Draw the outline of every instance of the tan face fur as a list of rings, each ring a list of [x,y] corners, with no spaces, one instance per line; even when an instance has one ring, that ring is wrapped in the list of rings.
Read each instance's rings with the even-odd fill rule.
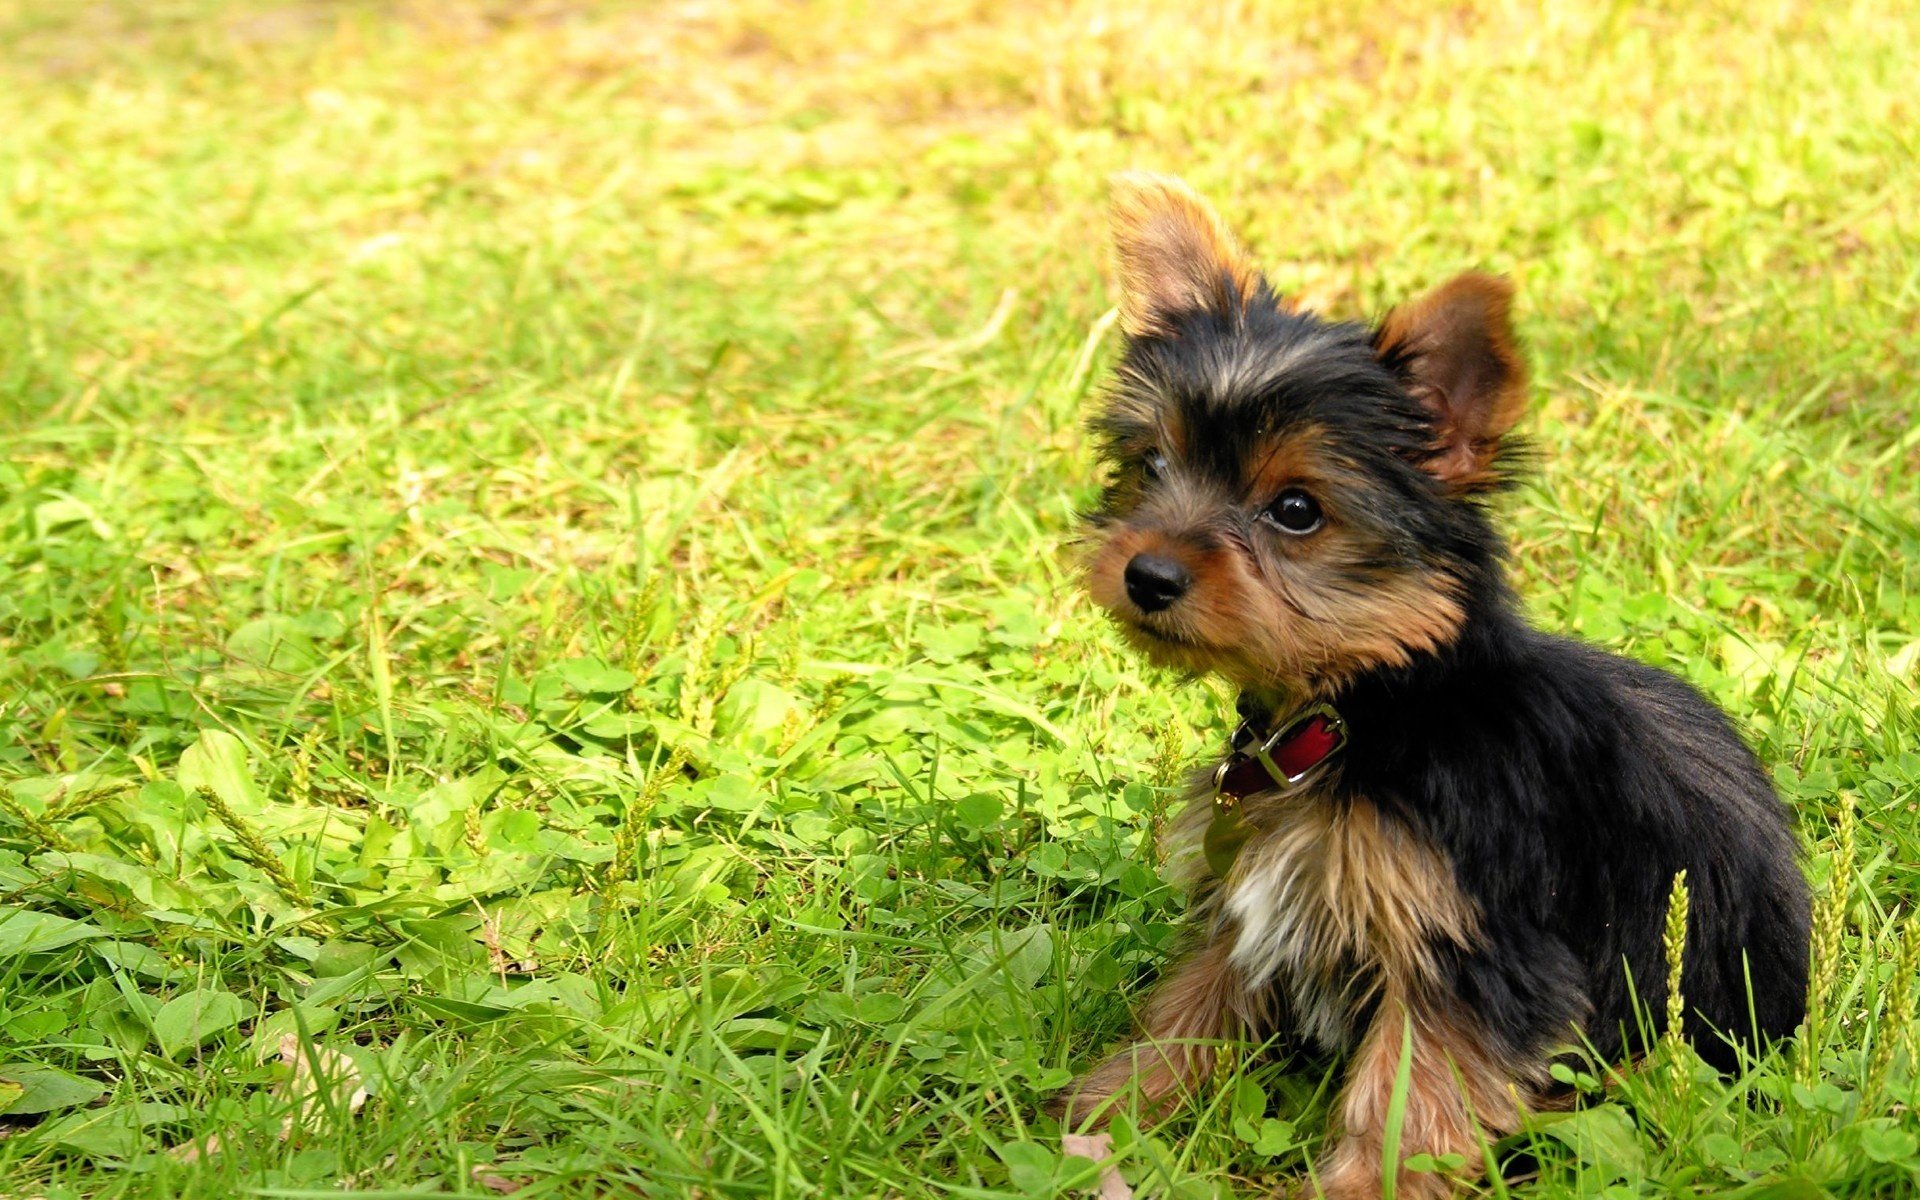
[[[1456,640],[1467,612],[1460,543],[1485,527],[1463,517],[1459,505],[1499,482],[1498,451],[1524,400],[1524,373],[1506,321],[1510,287],[1491,276],[1465,275],[1390,315],[1376,329],[1321,321],[1276,298],[1212,209],[1177,181],[1132,175],[1115,186],[1114,225],[1128,346],[1097,428],[1112,471],[1085,546],[1089,596],[1111,616],[1129,643],[1157,664],[1196,673],[1216,673],[1245,689],[1299,696],[1330,693],[1362,671],[1405,664]],[[1128,580],[1130,563],[1173,564],[1184,583],[1176,601],[1156,605]],[[1304,495],[1320,519],[1310,530],[1284,526],[1275,514]]]

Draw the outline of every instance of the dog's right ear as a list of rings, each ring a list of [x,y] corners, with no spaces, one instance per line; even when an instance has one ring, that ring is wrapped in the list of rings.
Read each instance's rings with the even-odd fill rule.
[[[1177,316],[1198,311],[1227,316],[1237,313],[1260,286],[1260,276],[1216,212],[1176,177],[1130,172],[1113,177],[1111,192],[1111,220],[1122,296],[1120,307],[1122,328],[1130,338],[1164,336],[1172,331]]]
[[[1526,367],[1509,319],[1514,287],[1506,278],[1470,272],[1457,277],[1422,298],[1391,311],[1373,334],[1376,350],[1402,377],[1433,420],[1436,444],[1424,467],[1456,491],[1475,491],[1497,486],[1503,481],[1497,467],[1502,441],[1524,411],[1527,397]]]

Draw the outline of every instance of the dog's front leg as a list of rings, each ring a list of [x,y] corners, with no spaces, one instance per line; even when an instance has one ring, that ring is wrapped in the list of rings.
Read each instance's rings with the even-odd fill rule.
[[[1143,1114],[1159,1118],[1216,1069],[1220,1041],[1246,1034],[1242,1017],[1247,1008],[1237,972],[1229,961],[1230,940],[1216,938],[1177,966],[1157,987],[1140,1022],[1139,1040],[1075,1081],[1061,1107],[1064,1126],[1071,1130],[1103,1127],[1122,1092],[1136,1091]]]
[[[1439,1174],[1407,1172],[1401,1165],[1408,1156],[1458,1154],[1465,1160],[1464,1173],[1477,1174],[1484,1166],[1482,1136],[1498,1136],[1517,1127],[1524,1095],[1529,1091],[1512,1065],[1506,1064],[1474,1023],[1445,998],[1409,999],[1389,992],[1379,1005],[1370,1028],[1349,1065],[1344,1089],[1333,1114],[1338,1138],[1316,1167],[1319,1186],[1327,1200],[1377,1200],[1383,1190],[1385,1142],[1394,1086],[1403,1061],[1407,1063],[1408,1085],[1394,1168],[1397,1200],[1444,1200],[1452,1191],[1449,1181]]]

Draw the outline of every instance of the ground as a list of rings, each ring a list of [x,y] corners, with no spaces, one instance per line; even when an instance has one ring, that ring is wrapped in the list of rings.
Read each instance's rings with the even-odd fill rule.
[[[1081,423],[1114,350],[1101,228],[1106,175],[1127,167],[1178,171],[1216,200],[1285,292],[1360,317],[1468,267],[1512,274],[1535,367],[1531,481],[1501,506],[1536,619],[1686,675],[1735,713],[1796,810],[1823,916],[1816,1027],[1800,1046],[1721,1081],[1658,1049],[1635,1074],[1573,1074],[1588,1102],[1494,1148],[1512,1196],[1888,1197],[1920,1193],[1911,911],[1920,895],[1920,501],[1919,11],[1904,3],[1516,4],[679,3],[0,3],[0,1196],[570,1195],[903,1197],[1084,1195],[1096,1169],[1062,1153],[1044,1101],[1127,1024],[1175,938],[1181,909],[1151,844],[1180,772],[1224,735],[1230,697],[1142,667],[1089,607],[1073,578],[1073,516],[1098,486]],[[1142,1195],[1248,1196],[1304,1182],[1323,1129],[1326,1065],[1249,1060],[1202,1104],[1151,1132],[1119,1127],[1119,1169]]]

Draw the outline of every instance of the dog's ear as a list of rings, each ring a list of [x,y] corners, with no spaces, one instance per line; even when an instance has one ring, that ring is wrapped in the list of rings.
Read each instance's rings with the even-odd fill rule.
[[[1114,176],[1111,189],[1111,220],[1122,296],[1120,308],[1123,329],[1131,338],[1168,335],[1177,316],[1201,310],[1228,316],[1238,311],[1259,286],[1260,276],[1216,212],[1180,180],[1168,176],[1131,172]]]
[[[1527,391],[1526,368],[1510,324],[1511,282],[1496,276],[1468,272],[1457,277],[1422,298],[1389,312],[1374,333],[1374,346],[1384,361],[1402,375],[1412,392],[1431,412],[1436,432],[1435,451],[1423,466],[1442,481],[1464,491],[1496,485],[1499,477],[1494,468],[1503,438],[1524,411]]]

